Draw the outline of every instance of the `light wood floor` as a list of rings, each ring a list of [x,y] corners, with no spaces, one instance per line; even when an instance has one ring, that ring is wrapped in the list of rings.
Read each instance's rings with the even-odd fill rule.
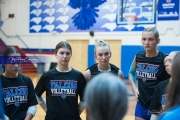
[[[128,103],[128,110],[126,114],[126,115],[123,120],[134,120],[134,111],[136,103],[134,97],[135,96],[129,96],[128,99],[129,100]],[[42,108],[38,105],[37,107],[37,111],[35,117],[34,116],[33,120],[44,120],[45,113]],[[38,80],[41,75],[40,74],[32,73],[23,73],[23,74],[29,76],[32,80],[35,87],[36,85]],[[131,94],[132,94],[132,93],[129,83],[127,82],[126,84],[128,93]],[[86,117],[86,112],[85,109],[81,115],[82,120],[87,120],[85,119]],[[43,95],[45,99],[45,94],[43,94]]]

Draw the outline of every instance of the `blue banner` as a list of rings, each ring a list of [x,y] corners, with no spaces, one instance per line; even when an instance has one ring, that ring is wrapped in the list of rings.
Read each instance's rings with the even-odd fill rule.
[[[49,33],[74,32],[83,31],[87,32],[92,31],[104,32],[125,31],[125,32],[132,31],[143,31],[147,27],[146,24],[149,26],[150,23],[155,25],[155,21],[154,0],[128,0],[124,1],[124,14],[126,18],[130,15],[134,15],[135,22],[133,22],[133,25],[127,25],[126,19],[122,20],[123,24],[118,23],[119,17],[120,12],[118,12],[121,7],[121,3],[117,2],[121,0],[30,0],[29,25],[29,33]]]
[[[159,0],[158,7],[158,19],[159,21],[174,20],[179,20],[179,0]]]

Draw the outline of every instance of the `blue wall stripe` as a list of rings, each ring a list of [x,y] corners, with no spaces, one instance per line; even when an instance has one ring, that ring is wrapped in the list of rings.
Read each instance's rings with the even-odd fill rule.
[[[121,69],[124,75],[124,78],[127,79],[128,79],[128,75],[129,69],[133,59],[136,54],[137,53],[141,51],[144,51],[144,48],[140,45],[122,45],[121,58],[120,57],[121,61]],[[96,62],[94,56],[94,45],[88,45],[88,65],[86,66],[90,67],[91,66]],[[172,51],[180,51],[180,46],[160,46],[158,47],[159,51],[161,51],[167,54],[168,54]],[[40,49],[36,49],[32,48],[30,49],[22,48],[23,52],[24,51],[38,52],[39,50]],[[50,52],[54,53],[54,49],[41,49],[42,52]]]
[[[129,69],[134,58],[134,57],[136,54],[137,53],[141,51],[144,51],[144,48],[141,46],[124,45],[123,46],[122,44],[121,64],[121,68],[124,75],[124,78],[127,79],[128,79],[128,75]],[[167,54],[168,54],[172,51],[180,51],[180,47],[178,46],[160,46],[159,45],[158,50],[163,52]]]
[[[159,51],[163,51],[164,53],[168,54],[173,51],[180,51],[180,46],[160,46],[158,47]]]
[[[94,53],[94,46],[96,45],[88,45],[88,67],[92,66],[95,62]]]
[[[122,54],[121,59],[121,68],[125,79],[129,78],[128,77],[128,75],[129,69],[134,58],[134,57],[136,54],[137,53],[140,51],[143,51],[144,50],[142,46],[138,46],[126,45],[122,45],[122,49],[121,52],[122,50],[121,56]]]

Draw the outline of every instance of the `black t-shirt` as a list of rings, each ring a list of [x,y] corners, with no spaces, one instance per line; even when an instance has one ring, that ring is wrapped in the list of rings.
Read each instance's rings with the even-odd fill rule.
[[[167,56],[164,53],[160,52],[159,52],[157,56],[153,57],[146,57],[145,54],[147,53],[143,52],[140,52],[136,54],[136,73],[138,81],[138,86],[139,94],[138,99],[143,106],[149,106],[150,104],[151,98],[153,94],[155,88],[158,83],[169,78],[170,77],[165,70],[164,62],[164,58]]]
[[[95,64],[88,68],[90,71],[91,72],[91,78],[92,78],[97,75],[97,74],[102,73],[102,71],[100,71],[98,70],[98,66],[97,65],[98,65],[98,63]],[[107,71],[107,72],[110,72],[113,73],[113,74],[118,75],[118,72],[119,72],[119,68],[114,65],[109,63],[110,67],[111,67],[111,71]],[[103,72],[104,72],[104,71]]]
[[[165,80],[161,82],[159,82],[154,91],[151,101],[149,109],[152,114],[157,114],[161,113],[162,109],[162,104],[166,103],[165,102],[166,97],[167,99],[167,93],[166,89],[168,85],[169,81],[169,79],[168,79],[166,80]]]
[[[37,96],[41,97],[40,96],[44,93],[42,92],[46,91],[46,100],[47,110],[45,118],[45,120],[81,120],[80,115],[79,117],[78,102],[78,95],[80,96],[80,100],[83,101],[83,93],[85,88],[86,82],[85,78],[82,73],[74,69],[73,69],[69,72],[60,72],[55,69],[57,68],[54,68],[50,70],[42,75],[35,89]]]
[[[28,77],[21,74],[18,74],[17,78],[8,78],[2,75],[0,76],[2,81],[2,89],[4,104],[5,112],[6,116],[8,116],[10,120],[23,120],[25,119],[28,108],[29,107],[38,104],[36,98],[33,83],[32,85],[32,80]]]

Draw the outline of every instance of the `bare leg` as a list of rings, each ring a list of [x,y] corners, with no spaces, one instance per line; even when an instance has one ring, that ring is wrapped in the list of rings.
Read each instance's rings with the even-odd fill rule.
[[[146,120],[141,118],[140,118],[135,116],[135,120]]]

